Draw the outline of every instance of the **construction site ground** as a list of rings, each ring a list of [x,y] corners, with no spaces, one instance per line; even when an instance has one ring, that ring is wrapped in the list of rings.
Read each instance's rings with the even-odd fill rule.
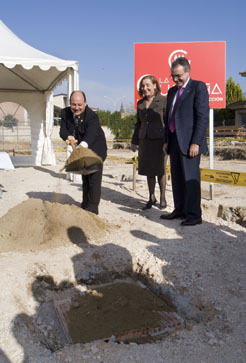
[[[229,363],[234,362],[245,363],[246,350],[246,187],[212,184],[213,200],[210,200],[210,184],[202,181],[202,196],[203,224],[190,227],[181,227],[180,220],[166,221],[160,219],[161,213],[173,211],[171,183],[168,179],[166,193],[168,207],[162,212],[157,205],[148,210],[141,210],[149,198],[145,177],[137,175],[135,192],[133,189],[133,166],[123,161],[134,156],[129,149],[111,149],[104,165],[101,202],[99,208],[99,217],[81,209],[82,189],[80,180],[73,182],[67,180],[65,172],[58,172],[65,165],[65,152],[56,152],[57,166],[18,167],[15,171],[0,170],[2,194],[0,201],[0,256],[1,274],[0,287],[1,291],[0,310],[0,362],[50,362],[102,362],[106,363],[125,362]],[[66,296],[83,296],[91,291],[92,300],[80,316],[81,324],[90,325],[87,315],[91,313],[89,307],[104,311],[104,316],[114,310],[114,321],[127,306],[129,300],[118,296],[120,288],[113,291],[113,300],[102,299],[103,292],[96,287],[118,281],[137,281],[143,284],[159,299],[166,302],[170,309],[176,313],[182,324],[174,324],[161,335],[151,339],[136,341],[132,339],[116,339],[114,335],[89,341],[69,343],[56,310],[54,302]],[[215,157],[214,169],[246,173],[245,159],[224,160],[220,155]],[[209,157],[203,157],[201,166],[209,169]],[[138,303],[141,308],[145,305],[147,298],[138,297]],[[75,310],[84,303],[76,301],[72,306]],[[110,322],[106,319],[101,323],[108,327]],[[159,200],[158,184],[155,194]]]

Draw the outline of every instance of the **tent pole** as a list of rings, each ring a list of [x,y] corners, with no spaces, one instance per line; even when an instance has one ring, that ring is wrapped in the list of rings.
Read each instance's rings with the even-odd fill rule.
[[[79,90],[79,74],[77,70],[74,70],[74,90]]]
[[[70,101],[69,103],[70,96],[73,90],[72,69],[70,68],[68,72],[68,77],[67,92],[67,106],[68,108]]]
[[[209,145],[209,149],[210,165],[210,169],[214,169],[214,111],[215,110],[211,109],[209,111],[209,141],[210,139]],[[213,188],[213,183],[211,183],[209,184],[210,192],[210,200],[214,199],[213,198],[213,191],[212,186]]]

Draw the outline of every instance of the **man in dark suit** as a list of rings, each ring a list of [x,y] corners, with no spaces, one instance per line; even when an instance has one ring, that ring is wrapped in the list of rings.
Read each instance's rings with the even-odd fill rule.
[[[190,77],[190,65],[188,60],[183,57],[179,57],[171,64],[171,76],[176,85],[168,91],[167,99],[166,122],[164,142],[164,152],[170,154],[171,172],[174,206],[174,211],[170,214],[161,215],[160,218],[170,220],[180,218],[185,220],[180,223],[184,226],[190,226],[202,223],[201,210],[200,160],[201,154],[207,152],[206,131],[208,126],[209,116],[209,98],[207,88],[204,82],[192,80]]]
[[[103,131],[100,125],[98,115],[87,106],[85,93],[81,91],[73,91],[70,97],[70,106],[63,109],[61,113],[61,118],[60,137],[65,141],[67,145],[71,144],[72,139],[77,146],[78,147],[82,147],[89,148],[102,158],[103,162],[106,159],[107,153],[106,139]],[[101,186],[103,165],[101,164],[98,171],[87,175],[82,175],[83,187],[83,200],[81,206],[84,209],[97,214],[101,195]]]

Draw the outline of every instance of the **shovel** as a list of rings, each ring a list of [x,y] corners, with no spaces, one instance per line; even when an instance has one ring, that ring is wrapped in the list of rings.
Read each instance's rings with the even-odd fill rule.
[[[71,145],[73,149],[72,153],[71,154],[67,160],[65,165],[61,170],[61,171],[65,169],[66,172],[74,173],[76,174],[87,175],[95,172],[98,171],[100,166],[103,162],[100,156],[99,156],[92,150],[88,148],[85,148],[81,146],[76,147],[75,143],[74,145],[74,140],[70,140]]]

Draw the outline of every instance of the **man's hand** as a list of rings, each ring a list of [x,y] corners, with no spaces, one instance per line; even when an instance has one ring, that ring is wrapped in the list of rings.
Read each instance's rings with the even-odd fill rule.
[[[134,152],[136,152],[137,148],[137,145],[133,144],[131,144],[131,150]]]
[[[167,154],[168,145],[166,142],[163,146],[163,151],[166,156]]]
[[[67,140],[65,141],[67,145],[70,145],[71,144],[71,140],[73,140],[75,145],[76,144],[78,143],[78,139],[77,141],[73,136],[68,136]]]
[[[197,144],[192,144],[190,145],[189,156],[193,158],[194,157],[198,155],[199,151],[199,145]]]

